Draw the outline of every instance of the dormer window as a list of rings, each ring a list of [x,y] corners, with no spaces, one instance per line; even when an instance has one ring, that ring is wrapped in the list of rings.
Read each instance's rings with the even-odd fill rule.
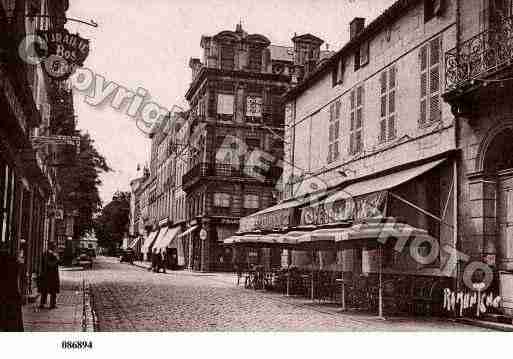
[[[229,44],[231,45],[222,45],[221,48],[221,68],[225,70],[233,70],[234,68],[234,62],[235,52],[234,45]]]
[[[355,53],[355,62],[354,67],[355,65],[355,71],[359,70],[362,67],[366,66],[369,62],[369,43],[370,42],[366,41],[365,42],[361,44],[359,48]]]
[[[444,2],[443,0],[425,0],[424,3],[424,22],[426,23],[433,19],[434,17],[442,15]]]
[[[332,87],[336,87],[335,86],[343,83],[344,79],[345,67],[345,63],[344,59],[340,59],[334,64],[332,72]]]
[[[249,61],[248,68],[251,70],[256,71],[260,71],[262,67],[262,49],[259,47],[254,46],[250,46],[249,51]]]

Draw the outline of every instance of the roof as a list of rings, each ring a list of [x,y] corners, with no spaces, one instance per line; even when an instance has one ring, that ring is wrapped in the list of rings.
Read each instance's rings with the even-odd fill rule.
[[[272,60],[285,61],[287,61],[292,62],[294,57],[294,51],[293,47],[282,46],[278,45],[274,45],[270,44],[268,48],[269,48],[271,57]]]
[[[367,26],[361,32],[358,36],[351,40],[332,56],[329,61],[326,61],[301,82],[298,86],[292,88],[284,94],[284,99],[290,99],[298,96],[315,83],[327,72],[331,70],[333,63],[342,57],[345,57],[364,41],[383,29],[383,27],[392,23],[397,19],[404,15],[404,11],[421,1],[419,0],[398,0],[388,8]]]
[[[298,35],[293,37],[292,40],[294,42],[298,40],[308,41],[317,43],[321,44],[325,41],[309,33],[301,35],[300,35]]]

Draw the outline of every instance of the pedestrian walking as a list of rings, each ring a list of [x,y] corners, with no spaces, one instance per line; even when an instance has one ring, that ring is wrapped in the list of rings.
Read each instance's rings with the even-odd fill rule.
[[[163,273],[166,273],[167,257],[167,253],[165,249],[161,249],[160,254],[160,263],[159,263],[161,268],[162,268]],[[159,271],[160,273],[160,269],[159,267]]]
[[[152,259],[152,268],[153,272],[157,272],[159,271],[160,263],[160,256],[156,248],[153,250]]]
[[[23,325],[22,308],[22,296],[19,289],[20,264],[15,256],[10,254],[4,243],[0,249],[0,289],[0,331],[19,332],[24,331]]]
[[[56,308],[56,297],[60,290],[60,285],[58,265],[59,261],[59,257],[55,250],[55,246],[53,243],[49,243],[47,251],[43,254],[42,267],[39,277],[39,291],[41,295],[40,308],[44,308],[47,300],[47,296],[50,295],[50,309]]]

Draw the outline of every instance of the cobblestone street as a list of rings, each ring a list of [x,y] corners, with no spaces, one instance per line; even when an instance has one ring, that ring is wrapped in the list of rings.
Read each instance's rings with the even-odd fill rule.
[[[287,298],[280,294],[244,289],[235,285],[232,274],[209,274],[184,271],[157,274],[136,266],[119,263],[117,259],[100,257],[96,259],[92,270],[64,272],[63,280],[70,282],[85,277],[92,287],[93,306],[96,311],[99,331],[372,331],[376,330],[395,331],[475,331],[483,329],[447,321],[432,319],[393,318],[383,321],[369,315],[340,313],[336,308],[311,304],[306,300],[295,298]]]

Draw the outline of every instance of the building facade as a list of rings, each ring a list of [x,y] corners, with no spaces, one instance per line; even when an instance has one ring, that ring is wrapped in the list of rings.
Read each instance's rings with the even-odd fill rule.
[[[367,25],[364,18],[355,18],[349,25],[349,42],[285,95],[285,145],[283,178],[285,199],[282,203],[241,220],[239,232],[277,231],[281,233],[304,232],[310,240],[318,238],[320,231],[333,242],[348,240],[331,251],[320,248],[315,256],[304,250],[283,250],[282,264],[298,267],[341,272],[353,278],[377,278],[378,273],[384,273],[391,284],[407,283],[412,293],[427,287],[431,289],[434,302],[443,303],[443,289],[457,287],[458,269],[453,255],[458,245],[458,196],[457,177],[459,161],[455,119],[450,106],[443,101],[445,78],[444,53],[457,46],[460,1],[412,1],[398,1]],[[381,236],[387,239],[382,246],[376,241]],[[399,286],[390,291],[399,293]],[[361,241],[349,240],[358,237]]]
[[[235,31],[223,31],[214,36],[202,36],[201,45],[204,52],[203,60],[191,58],[192,82],[186,94],[186,98],[190,105],[189,126],[187,170],[182,179],[183,190],[186,194],[186,217],[189,230],[190,268],[203,271],[231,269],[233,256],[232,249],[221,244],[237,231],[239,219],[276,203],[279,193],[276,188],[281,174],[280,162],[283,157],[283,136],[284,116],[282,96],[292,82],[298,82],[326,53],[319,50],[323,41],[312,35],[295,36],[293,40],[295,48],[272,45],[264,35],[246,33],[238,24]],[[272,159],[265,153],[273,153]]]
[[[503,312],[511,316],[513,312],[513,179],[513,158],[511,154],[513,139],[513,115],[509,95],[512,88],[511,41],[513,34],[511,29],[513,10],[511,1],[475,0],[459,2],[458,44],[445,52],[445,77],[444,98],[451,106],[458,125],[457,142],[460,153],[461,164],[458,179],[460,192],[459,211],[459,244],[461,251],[469,256],[470,260],[485,263],[492,269],[492,294],[501,296]]]
[[[19,282],[24,295],[31,294],[33,283],[32,278],[39,272],[42,254],[48,242],[56,239],[56,189],[57,173],[52,164],[55,152],[51,145],[35,145],[37,137],[51,135],[52,112],[56,111],[58,106],[56,99],[63,100],[58,96],[61,87],[54,84],[40,65],[28,64],[19,56],[25,35],[32,35],[39,31],[63,29],[69,1],[19,1],[5,0],[0,2],[1,33],[0,48],[0,81],[1,93],[0,100],[1,116],[0,187],[1,209],[0,221],[1,245],[19,258],[24,268]]]

